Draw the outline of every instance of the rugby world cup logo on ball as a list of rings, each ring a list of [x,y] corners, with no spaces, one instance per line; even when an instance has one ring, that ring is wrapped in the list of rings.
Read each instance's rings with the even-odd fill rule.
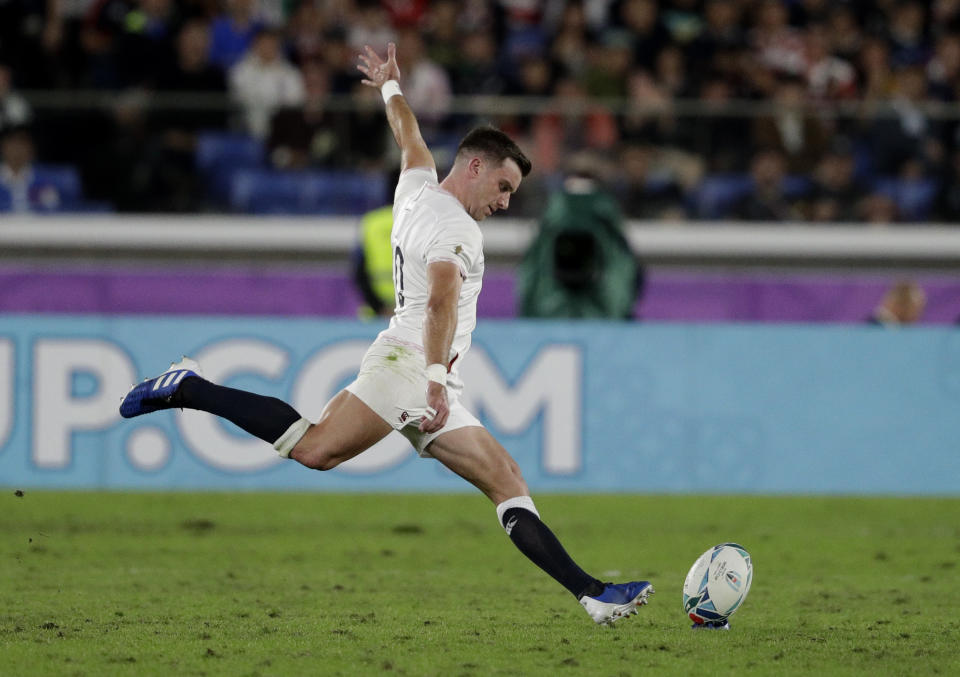
[[[752,580],[752,564],[750,555],[743,546],[735,543],[723,543],[709,549],[697,559],[687,574],[683,587],[683,603],[684,611],[696,626],[705,624],[715,627],[724,625],[732,614],[741,606],[749,591]]]

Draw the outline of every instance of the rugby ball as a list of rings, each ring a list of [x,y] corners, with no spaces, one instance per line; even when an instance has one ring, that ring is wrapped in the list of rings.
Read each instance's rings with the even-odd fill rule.
[[[696,625],[707,623],[723,623],[741,606],[749,591],[752,580],[752,564],[750,555],[741,545],[734,543],[723,543],[710,548],[697,559],[689,571],[683,585],[683,610]]]

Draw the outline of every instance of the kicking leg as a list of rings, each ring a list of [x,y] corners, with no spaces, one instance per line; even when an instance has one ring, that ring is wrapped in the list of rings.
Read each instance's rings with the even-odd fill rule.
[[[555,536],[541,520],[517,464],[485,428],[475,426],[457,429],[439,436],[428,448],[428,452],[453,471],[479,488],[497,507],[498,519],[512,541],[520,551],[573,594],[597,624],[610,624],[620,618],[637,613],[638,607],[647,603],[648,596],[654,592],[650,582],[640,581],[621,584],[603,583],[586,573],[571,559]]]
[[[428,448],[429,453],[450,469],[479,488],[497,507],[498,519],[512,541],[521,552],[578,598],[586,594],[599,594],[603,589],[603,584],[583,571],[569,556],[553,533],[540,519],[518,465],[485,428],[473,426],[457,429],[439,436]]]

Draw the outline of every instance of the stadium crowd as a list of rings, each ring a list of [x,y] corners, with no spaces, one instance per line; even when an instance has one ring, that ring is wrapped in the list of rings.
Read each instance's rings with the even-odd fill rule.
[[[960,0],[463,0],[0,0],[0,132],[16,138],[18,156],[78,167],[85,196],[120,211],[194,211],[231,206],[197,167],[198,141],[212,130],[231,130],[262,148],[262,165],[273,171],[388,171],[396,156],[375,92],[360,86],[355,57],[360,47],[397,41],[405,75],[403,89],[433,148],[442,150],[480,119],[490,120],[521,140],[536,167],[510,214],[535,216],[571,154],[593,152],[600,173],[631,218],[853,221],[876,223],[960,220],[960,132],[957,100],[960,93]],[[30,95],[39,92],[110,92],[109,104],[55,105]],[[5,152],[1,184],[11,186],[25,173],[11,166]],[[21,206],[42,190],[22,189]]]

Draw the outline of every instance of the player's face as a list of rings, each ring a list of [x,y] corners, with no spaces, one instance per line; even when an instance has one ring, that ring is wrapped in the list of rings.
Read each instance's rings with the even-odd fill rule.
[[[477,176],[470,214],[476,221],[481,221],[495,212],[507,208],[512,194],[518,189],[522,178],[522,173],[514,160],[508,158],[498,166],[488,161],[484,162]]]

